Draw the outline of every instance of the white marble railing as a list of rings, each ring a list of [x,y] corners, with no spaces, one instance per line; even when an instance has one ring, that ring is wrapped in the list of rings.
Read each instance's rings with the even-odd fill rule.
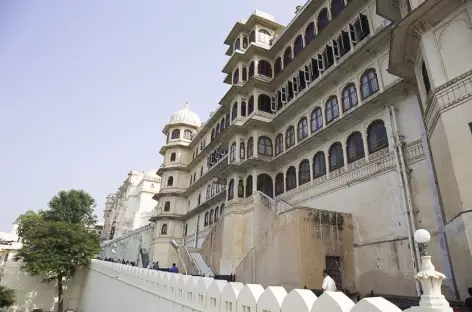
[[[80,298],[78,311],[88,312],[111,311],[135,311],[196,312],[310,312],[338,311],[347,312],[400,312],[401,310],[390,302],[381,297],[365,298],[356,304],[342,292],[326,292],[318,298],[309,290],[294,289],[288,294],[283,287],[273,286],[264,289],[261,285],[234,283],[203,277],[196,277],[128,266],[115,263],[93,260]],[[423,256],[421,270],[415,277],[422,283],[424,294],[421,299],[419,307],[413,307],[416,312],[453,312],[440,292],[440,285],[445,276],[435,270],[429,256]]]

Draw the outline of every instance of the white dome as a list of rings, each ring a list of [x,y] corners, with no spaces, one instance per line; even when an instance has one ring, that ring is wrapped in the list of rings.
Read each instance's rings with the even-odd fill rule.
[[[170,120],[169,125],[179,123],[183,123],[198,127],[200,127],[201,123],[200,119],[196,113],[192,112],[189,108],[189,106],[187,102],[185,106],[183,109],[182,109],[176,112],[171,116]]]

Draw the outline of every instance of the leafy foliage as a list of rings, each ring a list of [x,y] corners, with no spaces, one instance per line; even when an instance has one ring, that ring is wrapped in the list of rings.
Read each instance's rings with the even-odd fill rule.
[[[23,237],[23,246],[15,256],[14,261],[22,260],[22,268],[32,275],[44,274],[47,282],[57,281],[59,302],[57,310],[62,312],[63,303],[62,288],[63,280],[73,277],[78,267],[88,265],[91,259],[99,253],[100,249],[98,235],[89,231],[89,226],[95,222],[95,217],[92,212],[96,201],[86,192],[79,190],[70,191],[61,191],[50,200],[48,210],[36,212],[28,211],[17,219],[19,237]]]
[[[42,218],[41,214],[35,214],[30,212],[21,217],[24,223],[20,221],[21,235],[24,239],[22,249],[16,254],[15,259],[23,259],[23,269],[33,275],[44,274],[48,276],[49,280],[54,280],[60,278],[70,278],[75,274],[77,266],[85,265],[89,264],[90,260],[99,253],[100,249],[98,238],[96,234],[90,232],[85,228],[79,224],[74,224],[62,221],[49,221]]]
[[[44,218],[47,220],[62,221],[89,226],[95,224],[96,218],[93,214],[93,210],[95,206],[95,200],[87,193],[81,190],[71,190],[69,191],[62,191],[52,198],[48,205],[50,209],[43,212]]]
[[[0,308],[6,308],[12,306],[15,302],[15,290],[7,288],[7,287],[0,285]]]

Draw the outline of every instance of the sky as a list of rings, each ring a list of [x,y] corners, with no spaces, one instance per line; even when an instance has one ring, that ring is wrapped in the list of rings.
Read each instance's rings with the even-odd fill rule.
[[[280,24],[287,25],[294,16],[295,6],[304,4],[304,0],[244,0],[236,1],[214,0],[201,1],[113,0],[48,0],[34,1],[1,0],[0,7],[0,171],[4,176],[1,180],[0,232],[10,230],[15,219],[25,211],[47,208],[48,201],[61,190],[84,189],[96,199],[96,213],[101,219],[106,194],[115,192],[131,170],[146,170],[157,169],[163,161],[158,149],[166,142],[162,130],[173,112],[184,107],[186,100],[203,121],[218,107],[218,103],[230,86],[223,84],[224,75],[221,71],[228,58],[225,54],[227,47],[222,43],[237,20],[248,18],[256,9],[272,14]]]

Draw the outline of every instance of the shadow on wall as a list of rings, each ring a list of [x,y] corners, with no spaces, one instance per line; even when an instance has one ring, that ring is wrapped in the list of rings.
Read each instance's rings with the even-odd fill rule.
[[[30,276],[25,272],[20,270],[21,263],[9,260],[6,265],[1,284],[8,287],[16,290],[16,304],[5,311],[11,312],[29,312],[36,308],[42,309],[45,311],[56,311],[58,298],[57,295],[57,282],[49,283],[43,283],[44,276]],[[87,269],[77,270],[77,272],[73,279],[64,283],[64,309],[76,309],[84,277]]]
[[[250,250],[238,267],[235,272],[237,281],[265,285],[280,285],[289,290],[296,288],[301,288],[305,286],[316,289],[320,288],[323,280],[323,271],[326,267],[337,283],[339,288],[355,292],[353,253],[353,236],[352,219],[350,215],[318,210],[299,208],[287,212],[277,216],[272,224],[254,248]]]

